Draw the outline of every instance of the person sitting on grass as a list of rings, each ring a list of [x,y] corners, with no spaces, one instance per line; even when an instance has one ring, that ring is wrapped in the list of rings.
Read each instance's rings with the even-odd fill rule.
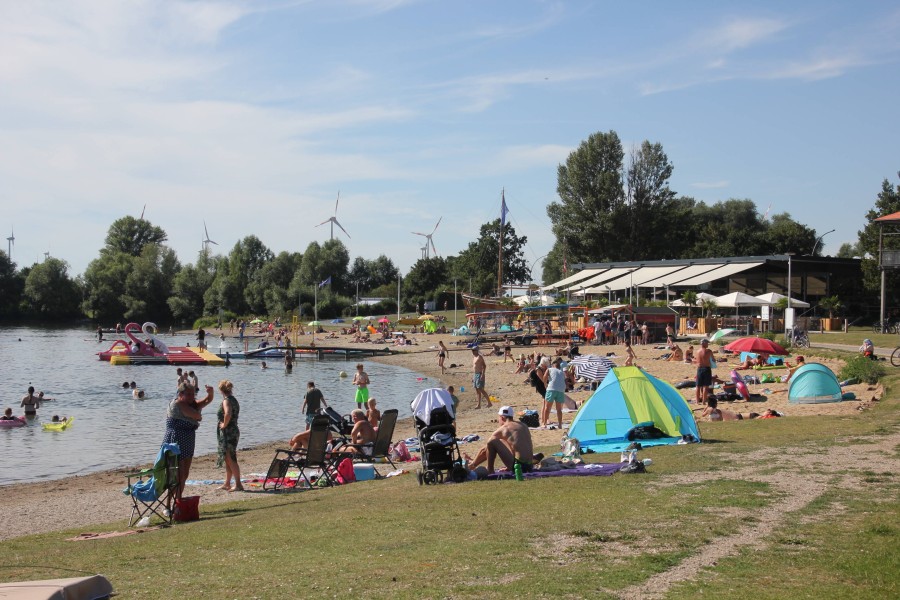
[[[863,341],[863,343],[859,350],[863,356],[872,360],[877,360],[875,353],[875,348],[873,342],[868,338]]]
[[[527,473],[533,470],[535,460],[531,435],[528,427],[514,419],[514,412],[511,406],[502,406],[498,412],[500,425],[493,433],[487,443],[476,455],[474,459],[469,460],[469,469],[473,470],[486,461],[488,474],[493,474],[495,461],[498,456],[509,471],[513,471],[515,464],[521,465],[522,472]]]

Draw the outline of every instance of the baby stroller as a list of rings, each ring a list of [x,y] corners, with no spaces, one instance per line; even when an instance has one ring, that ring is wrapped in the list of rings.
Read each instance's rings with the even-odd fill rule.
[[[456,437],[456,430],[452,423],[454,418],[452,398],[447,391],[439,388],[432,388],[421,391],[411,404],[421,453],[421,466],[417,476],[420,485],[442,483],[446,477],[457,483],[465,481],[468,475],[467,470],[464,466]]]
[[[323,409],[322,413],[329,417],[329,429],[340,436],[345,436],[350,434],[353,428],[352,418],[350,419],[349,415],[341,415],[333,408],[329,406]]]

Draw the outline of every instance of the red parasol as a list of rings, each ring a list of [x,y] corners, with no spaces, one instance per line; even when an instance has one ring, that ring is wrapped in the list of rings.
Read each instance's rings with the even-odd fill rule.
[[[744,337],[727,344],[723,349],[735,352],[745,352],[762,353],[772,355],[788,355],[791,353],[780,345],[768,339],[756,337]]]

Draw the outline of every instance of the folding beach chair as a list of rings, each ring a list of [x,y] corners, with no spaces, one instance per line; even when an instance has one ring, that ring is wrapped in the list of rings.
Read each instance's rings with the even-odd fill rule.
[[[316,415],[311,423],[308,447],[304,450],[277,449],[276,454],[268,470],[263,486],[263,490],[277,490],[283,488],[297,487],[304,480],[308,486],[312,487],[312,483],[306,472],[307,469],[319,469],[321,473],[320,479],[324,478],[328,485],[333,485],[334,459],[327,449],[330,420],[327,415]],[[289,477],[288,472],[293,469],[299,470],[296,477]]]
[[[385,459],[395,469],[397,468],[392,461],[390,455],[390,447],[395,427],[398,417],[398,409],[390,409],[383,412],[378,428],[374,442],[367,444],[346,444],[345,446],[353,447],[362,450],[362,449],[371,448],[371,453],[366,454],[361,452],[351,455],[355,462],[373,462],[378,459]],[[376,477],[381,477],[376,469]]]
[[[133,504],[129,525],[132,526],[143,518],[155,515],[171,526],[173,518],[175,495],[179,485],[178,464],[180,449],[177,444],[163,444],[152,468],[126,474],[128,484],[124,492],[130,496]]]

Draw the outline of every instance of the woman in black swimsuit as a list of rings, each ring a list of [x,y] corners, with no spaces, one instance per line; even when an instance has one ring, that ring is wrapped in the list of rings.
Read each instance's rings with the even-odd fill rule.
[[[40,407],[40,398],[34,395],[34,387],[29,385],[28,394],[23,397],[20,406],[25,408],[25,417],[36,417],[36,409]]]

